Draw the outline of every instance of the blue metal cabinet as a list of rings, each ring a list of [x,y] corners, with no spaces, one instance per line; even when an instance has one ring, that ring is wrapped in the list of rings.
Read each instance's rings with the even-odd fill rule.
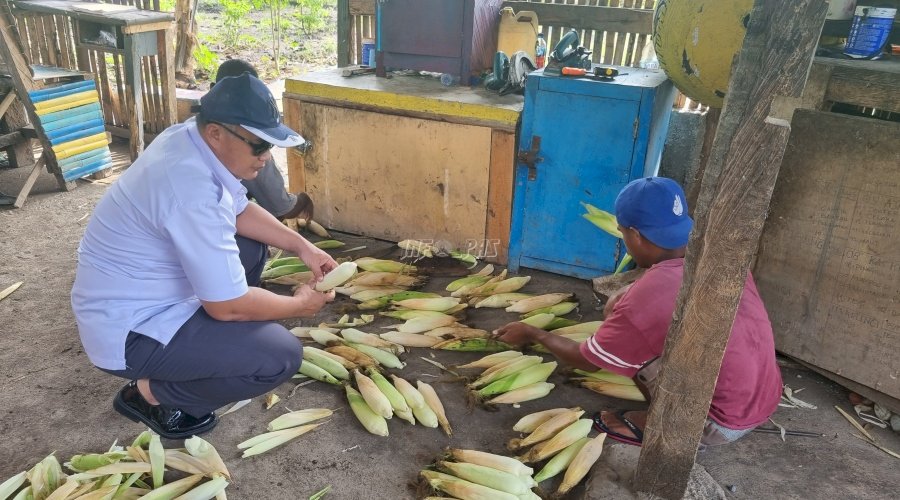
[[[624,244],[584,219],[582,201],[612,213],[616,196],[623,186],[633,179],[656,175],[670,117],[674,88],[661,71],[632,68],[619,68],[624,75],[610,81],[544,75],[541,71],[530,74],[527,79],[516,167],[508,267],[514,273],[522,266],[586,279],[612,273],[625,253]]]

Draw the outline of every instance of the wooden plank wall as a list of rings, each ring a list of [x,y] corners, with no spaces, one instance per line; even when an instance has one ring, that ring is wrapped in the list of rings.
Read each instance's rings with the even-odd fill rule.
[[[76,43],[77,31],[75,24],[69,17],[60,15],[46,15],[33,12],[15,11],[18,32],[29,64],[47,65],[90,72],[95,75],[106,123],[114,133],[128,129],[130,112],[125,97],[125,78],[123,50],[98,47],[78,47]],[[167,95],[164,85],[167,68],[165,62],[160,60],[160,56],[142,57],[144,124],[145,133],[158,134],[169,125],[165,109],[175,97]],[[105,0],[108,4],[130,5],[146,10],[160,10],[160,0]]]

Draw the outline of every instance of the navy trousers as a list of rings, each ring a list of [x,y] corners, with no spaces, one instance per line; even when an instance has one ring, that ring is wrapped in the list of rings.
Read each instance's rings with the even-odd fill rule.
[[[149,378],[151,391],[158,401],[166,407],[179,408],[195,417],[201,417],[229,403],[265,394],[291,378],[298,370],[302,357],[302,344],[283,325],[268,321],[229,322],[215,320],[201,307],[178,331],[168,345],[164,346],[152,338],[133,332],[128,334],[125,357],[128,368],[124,370],[103,370],[114,375],[133,380]],[[236,236],[249,286],[258,285],[266,258],[266,246],[256,241]]]

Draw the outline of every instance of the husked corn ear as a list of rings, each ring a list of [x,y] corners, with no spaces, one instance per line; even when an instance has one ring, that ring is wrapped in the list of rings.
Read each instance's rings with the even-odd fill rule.
[[[373,382],[384,395],[390,403],[391,407],[395,413],[407,413],[411,411],[408,404],[402,394],[379,372],[373,368],[369,368],[368,373]]]
[[[267,427],[267,431],[276,431],[298,426],[302,425],[331,416],[334,412],[329,409],[317,408],[293,411],[282,415],[276,418],[269,423]]]
[[[574,457],[567,469],[562,482],[557,491],[557,495],[564,495],[581,481],[587,474],[599,458],[602,452],[602,449],[606,434],[602,433],[585,444]]]
[[[367,431],[373,434],[381,436],[389,436],[387,422],[383,417],[375,413],[368,405],[360,393],[348,385],[345,385],[345,389],[350,406],[354,414]]]
[[[523,313],[527,313],[536,309],[552,306],[561,302],[573,296],[573,293],[551,293],[528,298],[516,302],[505,309],[508,312]]]
[[[426,278],[410,274],[405,274],[393,272],[378,272],[366,271],[355,276],[350,283],[353,286],[359,285],[380,286],[405,287],[412,287],[422,285],[426,280]]]
[[[484,466],[509,473],[521,477],[530,477],[533,473],[533,469],[514,458],[485,452],[476,450],[460,449],[450,449],[449,454],[452,458],[460,462],[470,463]]]
[[[407,347],[431,347],[443,340],[441,339],[419,334],[397,332],[387,332],[379,335],[380,337],[390,342],[398,344]]]
[[[364,302],[369,300],[376,299],[396,293],[404,289],[397,287],[376,287],[374,288],[370,288],[366,290],[360,290],[350,295],[350,299],[360,302]]]
[[[404,333],[421,333],[432,330],[439,327],[450,325],[456,323],[456,318],[449,315],[443,315],[441,316],[432,316],[420,317],[408,320],[403,324],[397,327],[397,331]]]
[[[363,332],[353,328],[348,328],[341,331],[341,336],[347,341],[366,345],[387,351],[396,354],[404,352],[403,347],[397,344],[388,341],[376,335]]]
[[[442,338],[446,339],[453,338],[490,338],[490,333],[485,330],[467,327],[459,324],[449,325],[450,326],[441,327],[425,332],[424,335],[431,337]]]
[[[580,419],[562,430],[550,439],[537,444],[530,449],[521,460],[527,463],[542,461],[553,456],[580,439],[587,437],[592,427],[593,423],[592,419]]]
[[[502,365],[498,365],[489,370],[485,370],[480,377],[469,385],[474,388],[482,387],[495,381],[522,370],[531,366],[537,365],[543,361],[540,356],[523,356],[518,358],[515,358]]]
[[[515,495],[525,494],[532,486],[530,478],[526,478],[488,467],[480,465],[462,462],[456,462],[442,461],[437,464],[440,468],[457,477],[484,486]]]
[[[397,246],[405,250],[414,251],[424,256],[429,258],[433,257],[434,248],[431,244],[416,240],[409,239],[397,242]]]
[[[324,370],[337,379],[344,380],[349,380],[349,373],[342,363],[334,359],[324,351],[311,347],[304,347],[302,355],[304,360],[313,364]]]
[[[573,410],[580,410],[580,408],[560,408],[550,409],[529,414],[523,417],[514,425],[513,430],[518,432],[527,433],[533,432],[537,427],[553,417],[562,413]]]
[[[203,479],[203,474],[194,474],[189,476],[164,485],[149,492],[140,498],[147,500],[171,500],[187,492]]]
[[[529,385],[539,382],[544,382],[550,376],[557,366],[557,362],[549,362],[531,366],[522,370],[504,377],[489,384],[478,391],[479,396],[483,398],[507,392]]]
[[[323,382],[335,385],[340,385],[340,381],[327,371],[321,367],[306,359],[304,359],[301,364],[298,370],[298,373],[314,379]]]
[[[579,305],[575,302],[560,302],[560,303],[550,306],[535,309],[522,315],[523,319],[525,319],[540,314],[548,313],[557,316],[563,316],[574,310]]]
[[[474,305],[475,308],[505,308],[520,300],[521,300],[534,296],[530,294],[520,293],[501,293],[499,294],[494,294],[478,300]]]
[[[512,346],[503,342],[498,341],[491,338],[466,338],[462,339],[453,339],[442,342],[432,347],[434,349],[470,352],[494,352],[510,350]]]
[[[363,344],[348,342],[348,345],[353,348],[360,351],[374,359],[380,364],[390,368],[402,369],[406,365],[399,358],[390,352],[378,348]]]
[[[429,483],[432,488],[449,494],[455,497],[468,500],[518,500],[517,496],[491,488],[470,482],[452,475],[426,470],[422,470],[421,474]]]
[[[495,365],[523,355],[520,351],[509,350],[487,355],[477,360],[466,364],[457,366],[457,368],[489,368]]]
[[[548,324],[556,318],[553,314],[543,313],[524,319],[520,320],[520,322],[533,326],[536,328],[543,329]]]
[[[537,427],[533,432],[523,439],[512,439],[508,444],[508,448],[513,450],[529,446],[551,438],[560,431],[576,421],[584,414],[584,410],[577,407],[572,409],[568,409],[552,417],[542,424]]]
[[[387,272],[409,274],[415,274],[417,270],[416,266],[406,264],[392,260],[378,259],[367,257],[363,257],[356,260],[355,262],[360,269],[373,272]]]
[[[597,393],[616,398],[634,401],[646,401],[646,399],[638,387],[634,385],[625,385],[595,380],[586,380],[581,382],[581,386]]]
[[[586,333],[593,334],[599,329],[603,322],[604,321],[592,321],[552,330],[551,333],[561,335],[577,333]]]
[[[432,386],[422,381],[417,381],[417,387],[427,405],[434,413],[442,429],[448,437],[452,435],[452,429],[446,415],[445,410],[439,397]]]
[[[336,287],[341,285],[351,279],[357,271],[357,265],[353,262],[343,262],[324,276],[322,280],[315,285],[315,290],[322,292],[326,292],[331,290]]]
[[[371,410],[385,419],[390,419],[393,415],[393,410],[390,401],[378,387],[373,380],[355,369],[354,374],[358,389],[363,398]]]
[[[534,384],[528,385],[505,393],[486,401],[491,404],[514,404],[529,401],[547,396],[555,386],[555,384],[544,382],[539,382]]]
[[[395,305],[404,308],[409,309],[435,311],[444,311],[459,304],[460,302],[459,298],[447,297],[439,297],[437,298],[431,298],[409,299],[395,302]]]
[[[571,444],[557,454],[534,476],[534,480],[539,483],[556,476],[567,468],[574,458],[577,453],[583,448],[585,444],[592,439],[584,437]]]
[[[490,279],[490,277],[486,275],[471,275],[455,280],[446,286],[446,291],[453,292],[465,286],[479,286]]]
[[[353,363],[354,365],[366,367],[374,366],[378,366],[378,362],[371,357],[351,347],[344,345],[337,346],[332,346],[325,349],[326,352],[339,356]]]
[[[621,375],[612,372],[604,369],[599,369],[592,372],[588,372],[584,370],[576,369],[573,372],[595,380],[612,383],[623,385],[635,385],[635,381],[631,378]]]

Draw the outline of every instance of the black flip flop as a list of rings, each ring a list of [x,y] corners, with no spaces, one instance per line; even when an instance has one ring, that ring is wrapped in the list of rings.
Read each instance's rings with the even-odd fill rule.
[[[636,446],[642,446],[643,435],[643,431],[623,415],[629,410],[618,410],[613,415],[629,429],[635,437],[626,436],[620,433],[611,430],[603,423],[600,412],[595,413],[593,417],[593,426],[599,432],[606,433],[608,437],[614,440]]]

